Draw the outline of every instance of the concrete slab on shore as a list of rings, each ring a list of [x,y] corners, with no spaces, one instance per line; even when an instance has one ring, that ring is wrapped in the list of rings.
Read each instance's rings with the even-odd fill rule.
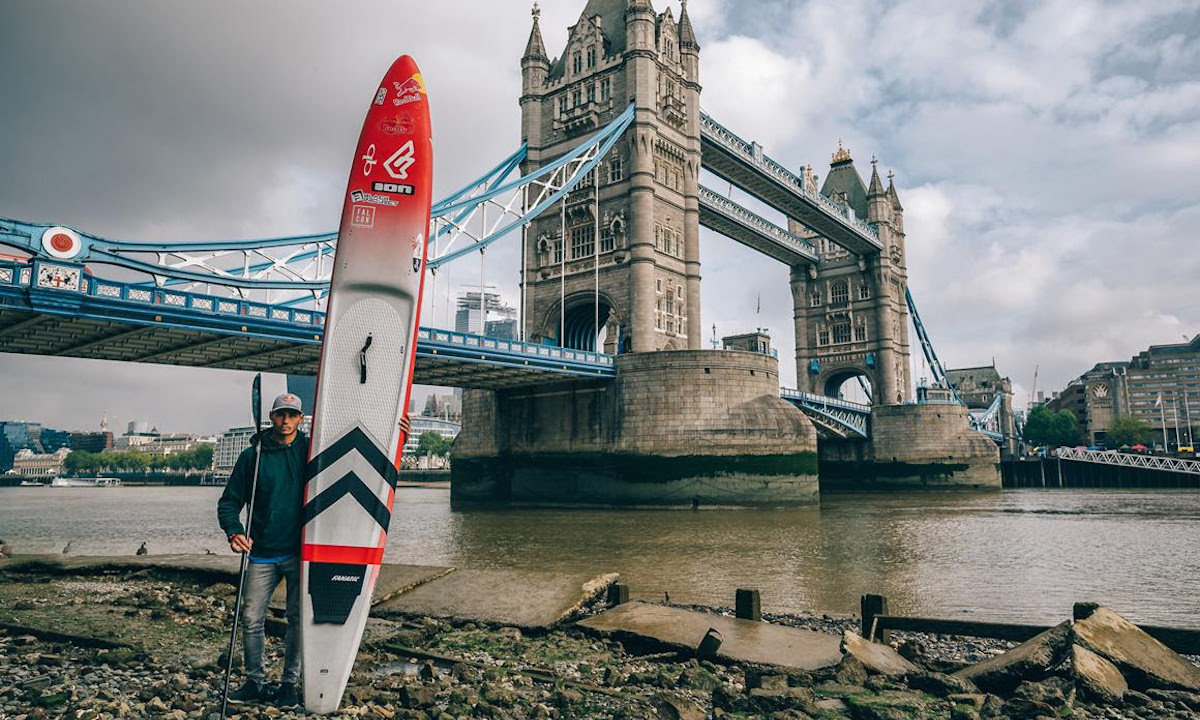
[[[594,617],[581,621],[578,625],[607,634],[631,634],[651,638],[660,642],[695,650],[711,627],[721,633],[723,641],[718,651],[718,656],[735,661],[760,663],[809,670],[835,665],[842,659],[839,636],[802,629],[738,619],[640,602],[628,602]]]
[[[525,628],[548,627],[564,619],[602,591],[618,578],[615,573],[597,576],[507,569],[485,570],[458,570],[434,579],[375,606],[372,615],[408,614],[460,619],[490,624],[510,625]]]

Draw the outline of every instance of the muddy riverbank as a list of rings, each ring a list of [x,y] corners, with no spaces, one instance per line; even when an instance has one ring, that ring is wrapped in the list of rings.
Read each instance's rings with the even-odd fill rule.
[[[896,633],[895,643],[922,671],[900,676],[875,675],[855,659],[813,673],[745,664],[710,663],[645,642],[618,641],[597,636],[569,622],[538,632],[425,617],[372,618],[338,718],[406,718],[414,720],[591,718],[630,720],[648,718],[762,718],[800,720],[807,718],[936,718],[940,719],[1065,717],[1082,718],[1200,718],[1200,695],[1164,690],[1130,691],[1119,701],[1096,704],[1059,677],[1025,683],[1016,692],[995,696],[949,679],[948,672],[999,654],[1014,644],[1001,641]],[[161,569],[126,570],[96,574],[0,568],[0,678],[0,719],[65,718],[85,719],[212,718],[219,706],[224,652],[236,588],[224,580]],[[857,619],[826,616],[767,616],[766,621],[840,634],[857,628]],[[233,718],[303,717],[302,713],[265,705],[234,710]],[[276,636],[268,640],[269,667],[278,675],[283,642]],[[603,609],[595,603],[581,611],[583,615]]]

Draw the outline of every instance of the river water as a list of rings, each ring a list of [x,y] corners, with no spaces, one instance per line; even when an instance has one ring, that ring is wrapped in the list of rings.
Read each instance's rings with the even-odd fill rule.
[[[1138,622],[1200,628],[1200,491],[1022,490],[986,493],[824,495],[819,507],[771,510],[700,509],[682,510],[507,509],[451,511],[448,489],[398,489],[385,561],[476,568],[506,567],[579,572],[619,572],[635,599],[659,600],[668,592],[671,602],[732,606],[736,587],[758,588],[766,612],[809,611],[836,614],[855,613],[862,593],[886,594],[893,613],[1053,624],[1070,616],[1073,601],[1104,602]],[[60,552],[69,541],[72,554],[129,555],[145,540],[151,553],[228,551],[214,517],[219,488],[130,487],[126,488],[0,488],[0,535],[20,553]]]

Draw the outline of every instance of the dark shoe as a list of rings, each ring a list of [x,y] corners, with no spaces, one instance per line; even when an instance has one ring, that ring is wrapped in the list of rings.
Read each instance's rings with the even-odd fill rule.
[[[275,705],[280,708],[287,708],[296,707],[300,705],[302,701],[299,693],[295,685],[291,683],[283,683],[279,689],[275,699]]]
[[[262,684],[247,680],[239,689],[229,694],[228,699],[229,703],[239,705],[256,703],[260,702],[269,697],[267,690]]]

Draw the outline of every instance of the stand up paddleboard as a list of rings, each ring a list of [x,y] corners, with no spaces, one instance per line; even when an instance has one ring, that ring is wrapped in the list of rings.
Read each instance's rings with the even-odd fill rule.
[[[302,522],[302,621],[304,705],[309,712],[328,713],[338,708],[360,643],[386,541],[403,439],[398,424],[410,398],[432,192],[432,147],[426,89],[414,59],[404,55],[394,62],[376,91],[361,132],[345,197],[331,282],[315,400]]]

